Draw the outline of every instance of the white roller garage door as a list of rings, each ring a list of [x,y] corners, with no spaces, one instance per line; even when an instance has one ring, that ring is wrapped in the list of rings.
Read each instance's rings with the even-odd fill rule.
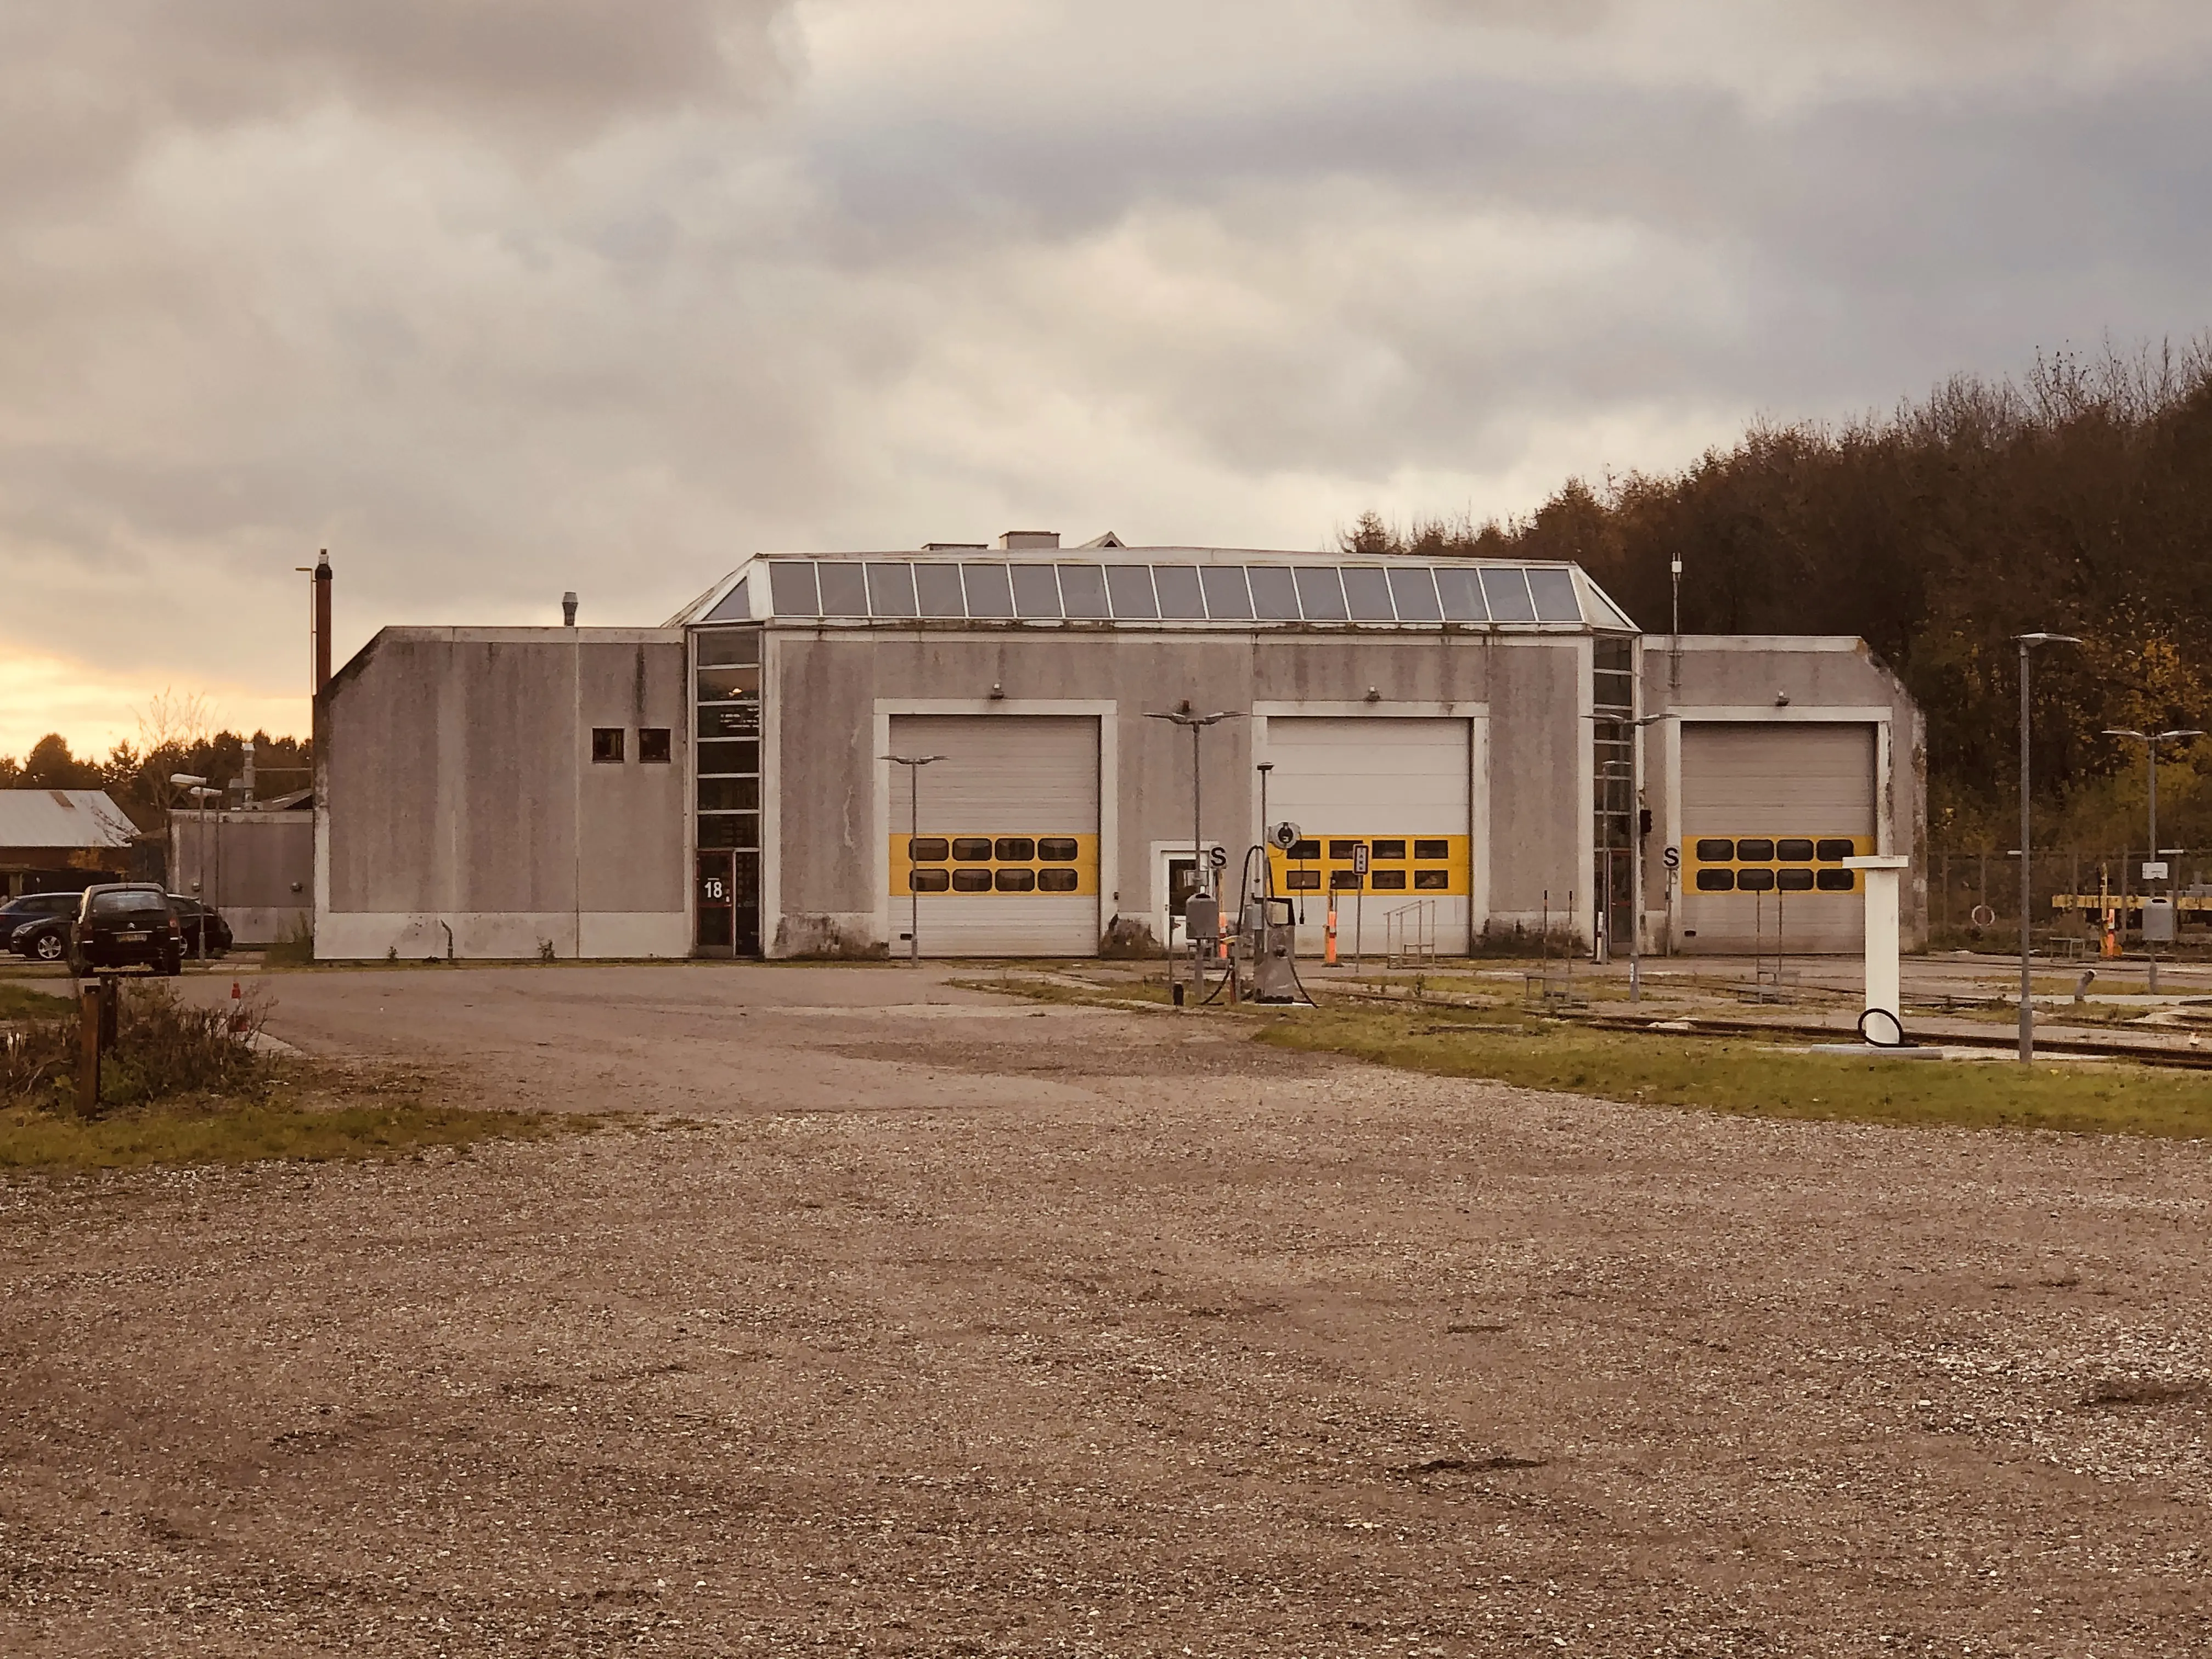
[[[1290,854],[1274,853],[1277,890],[1300,899],[1304,914],[1297,939],[1302,954],[1322,951],[1328,894],[1336,891],[1340,908],[1339,953],[1352,952],[1355,918],[1364,949],[1378,955],[1385,945],[1389,912],[1431,901],[1437,949],[1463,951],[1468,937],[1470,726],[1465,719],[1269,717],[1266,723],[1264,758],[1273,762],[1267,812],[1274,821],[1297,823],[1307,840]],[[1369,849],[1370,873],[1358,906],[1352,853],[1361,843]]]
[[[1095,717],[895,716],[890,724],[892,755],[944,757],[921,769],[920,833],[909,858],[910,768],[890,766],[890,931],[896,938],[908,926],[910,874],[921,889],[919,930],[921,952],[933,956],[1091,956],[1098,948],[1099,727]]]
[[[1686,723],[1681,734],[1682,812],[1681,945],[1697,952],[1848,953],[1863,948],[1863,898],[1859,876],[1842,866],[1844,858],[1875,851],[1877,743],[1873,724],[1794,722]]]

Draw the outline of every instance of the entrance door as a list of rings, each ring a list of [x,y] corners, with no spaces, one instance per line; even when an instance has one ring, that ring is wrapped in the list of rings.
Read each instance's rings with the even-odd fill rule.
[[[714,957],[755,957],[760,954],[758,853],[751,851],[708,850],[696,854],[695,947],[698,955]]]

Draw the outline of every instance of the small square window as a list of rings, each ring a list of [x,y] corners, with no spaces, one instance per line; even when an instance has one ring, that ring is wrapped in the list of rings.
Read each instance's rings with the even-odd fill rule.
[[[1741,862],[1764,862],[1773,860],[1776,856],[1774,842],[1769,838],[1740,838],[1737,842],[1737,860]]]
[[[1401,870],[1376,870],[1370,872],[1370,881],[1373,890],[1405,890],[1407,884],[1407,872]]]
[[[1321,872],[1317,870],[1306,869],[1286,871],[1285,884],[1286,890],[1292,891],[1319,891],[1321,884]]]
[[[1035,890],[1036,884],[1036,872],[1024,868],[1000,868],[995,872],[994,881],[996,890],[1002,892],[1024,892]]]
[[[1779,861],[1798,863],[1810,862],[1814,858],[1814,843],[1811,839],[1794,838],[1784,838],[1777,842],[1776,859]]]
[[[639,734],[638,759],[641,764],[666,764],[672,762],[672,732],[670,728],[640,728]]]
[[[1414,841],[1413,857],[1421,860],[1442,860],[1450,857],[1449,841],[1445,838],[1419,838]]]
[[[1397,860],[1407,858],[1407,842],[1402,839],[1376,839],[1371,844],[1371,856],[1376,860]],[[1431,854],[1437,857],[1443,854]]]
[[[1059,868],[1047,867],[1037,872],[1038,890],[1048,892],[1073,893],[1080,887],[1079,872],[1072,868]]]
[[[958,868],[951,871],[951,890],[961,893],[988,892],[992,887],[992,872],[987,868]]]
[[[942,862],[947,860],[949,854],[948,841],[942,837],[918,837],[908,840],[908,857],[914,862]]]
[[[1816,873],[1816,890],[1824,892],[1850,892],[1855,890],[1856,872],[1849,869],[1820,869]]]
[[[1073,861],[1079,856],[1079,845],[1076,839],[1070,837],[1043,837],[1037,842],[1038,856],[1041,860],[1049,861]]]
[[[909,890],[917,892],[943,892],[947,890],[950,884],[950,872],[941,868],[913,868],[908,872]]]
[[[1698,839],[1695,844],[1695,856],[1700,862],[1715,863],[1733,861],[1735,855],[1735,842],[1730,838],[1709,838]]]
[[[1002,836],[996,839],[994,848],[995,859],[1000,861],[1029,861],[1036,856],[1035,841],[1030,837]]]
[[[626,729],[619,727],[594,727],[592,733],[592,758],[594,763],[620,764],[624,761]]]
[[[992,842],[986,837],[956,837],[951,842],[951,857],[957,861],[974,863],[988,863],[992,856]]]
[[[1414,884],[1416,890],[1449,890],[1450,881],[1449,870],[1441,869],[1421,869],[1414,872]]]

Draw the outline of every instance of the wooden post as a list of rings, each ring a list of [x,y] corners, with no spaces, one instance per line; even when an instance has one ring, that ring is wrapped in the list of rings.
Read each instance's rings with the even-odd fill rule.
[[[77,1105],[80,1115],[88,1118],[97,1114],[99,1103],[101,1043],[105,999],[101,986],[97,982],[82,988],[80,1002],[81,1023],[81,1050],[78,1074]]]

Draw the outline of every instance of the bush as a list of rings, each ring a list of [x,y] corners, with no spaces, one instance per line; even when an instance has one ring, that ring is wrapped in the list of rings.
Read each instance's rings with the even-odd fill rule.
[[[258,1096],[266,1087],[269,1067],[252,1042],[266,1018],[267,1000],[257,991],[237,1010],[187,1006],[166,983],[144,981],[125,984],[120,993],[115,1042],[102,1060],[101,1106],[132,1106],[177,1095]],[[73,1006],[60,1016],[23,1021],[9,1034],[0,1062],[0,1094],[51,1109],[74,1111],[82,1048],[80,1012]]]

